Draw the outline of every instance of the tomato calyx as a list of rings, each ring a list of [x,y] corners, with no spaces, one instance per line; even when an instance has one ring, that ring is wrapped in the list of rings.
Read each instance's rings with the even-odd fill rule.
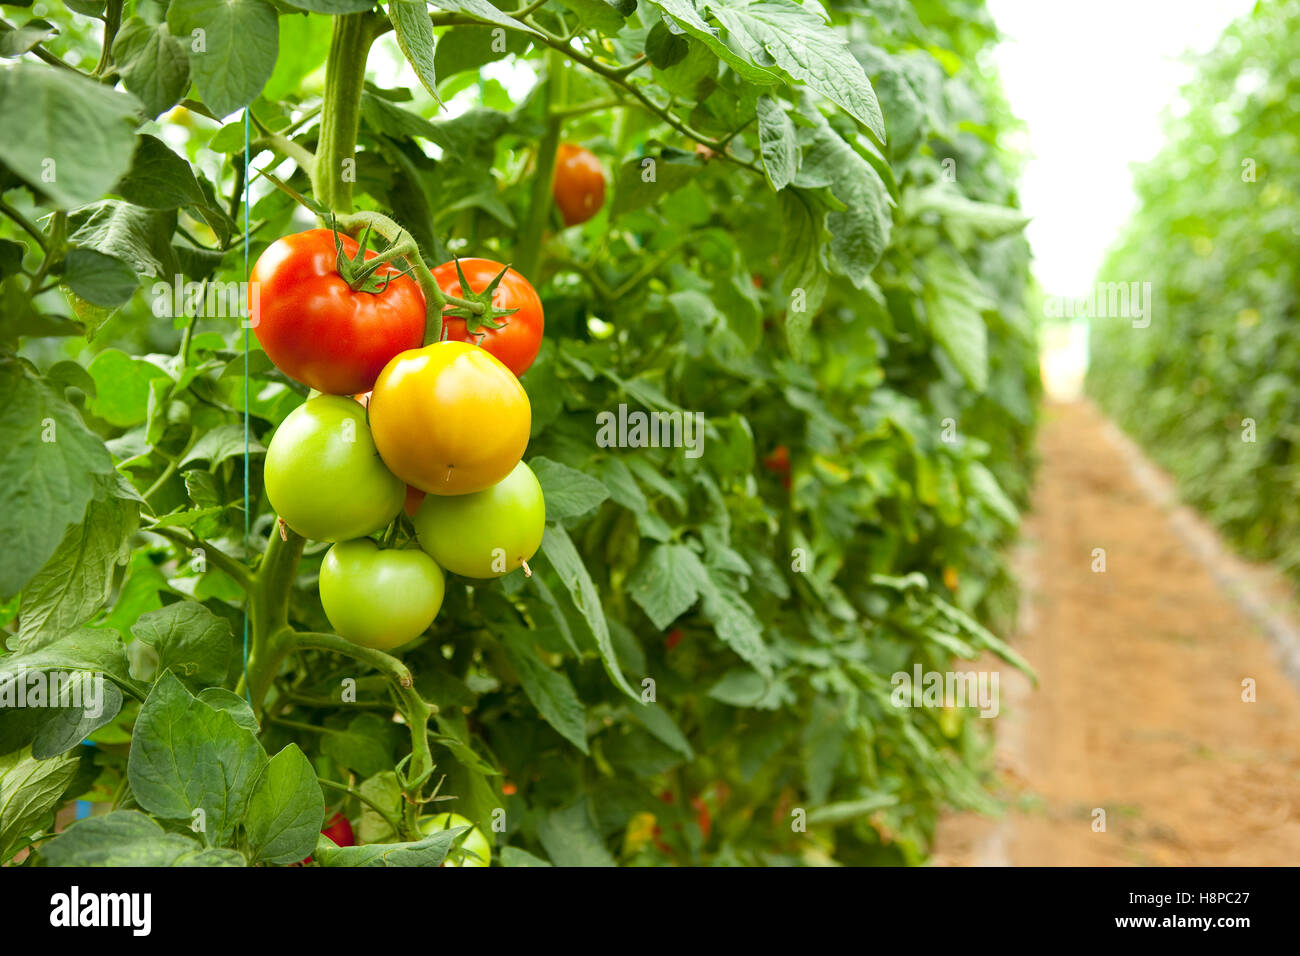
[[[501,270],[484,289],[478,292],[473,291],[463,272],[459,258],[453,258],[461,291],[460,297],[467,305],[458,304],[444,311],[444,316],[464,319],[466,323],[466,331],[471,334],[480,334],[480,328],[499,329],[506,324],[499,320],[518,312],[519,308],[505,309],[497,308],[494,302],[496,290],[510,268],[509,264],[504,265]],[[471,308],[467,303],[477,303],[483,307],[481,313]]]
[[[357,250],[351,258],[345,253],[335,217],[331,215],[328,220],[333,233],[336,252],[336,268],[339,275],[354,292],[364,292],[381,295],[395,278],[410,274],[410,269],[400,270],[384,267],[389,265],[397,253],[391,244],[386,248],[377,248],[378,257],[367,259],[367,248],[371,233],[370,225],[366,224],[357,240]]]

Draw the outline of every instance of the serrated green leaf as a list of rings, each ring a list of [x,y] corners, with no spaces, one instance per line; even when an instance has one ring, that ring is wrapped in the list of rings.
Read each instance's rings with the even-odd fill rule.
[[[972,388],[981,393],[988,385],[988,354],[987,329],[981,313],[993,307],[981,285],[958,258],[942,250],[937,250],[917,266],[924,279],[922,296],[930,329],[938,346],[943,349]]]
[[[533,641],[525,629],[507,629],[501,634],[502,644],[526,694],[543,718],[559,733],[585,754],[588,750],[586,727],[586,709],[578,698],[568,678],[562,672],[549,668],[538,658]]]
[[[765,173],[772,188],[777,191],[784,189],[793,179],[798,167],[799,157],[798,143],[794,126],[781,101],[773,97],[764,95],[757,99],[757,118],[762,160]]]
[[[66,867],[246,866],[243,856],[232,850],[208,850],[196,841],[181,834],[169,833],[146,815],[136,810],[118,810],[78,821],[52,840],[42,845],[40,851],[41,861],[47,866]]]
[[[546,458],[538,456],[530,460],[529,464],[542,488],[545,501],[546,519],[556,521],[586,514],[609,497],[609,491],[601,481],[582,472]]]
[[[804,83],[839,106],[869,129],[878,142],[884,143],[886,137],[883,118],[873,90],[860,63],[854,58],[842,36],[810,8],[789,0],[704,0],[705,5],[727,31],[727,38],[757,63],[765,51],[795,81]]]
[[[606,672],[617,687],[633,699],[640,699],[622,674],[613,646],[598,593],[588,571],[567,533],[561,526],[548,522],[540,549],[566,587],[575,606],[587,622]]]
[[[76,410],[60,395],[35,376],[21,359],[0,356],[0,440],[7,452],[0,459],[0,535],[7,544],[0,556],[0,599],[7,599],[28,583],[56,550],[70,524],[82,521],[87,505],[97,488],[95,477],[112,474],[112,461],[101,439],[86,428]]]
[[[628,593],[644,611],[656,628],[664,630],[677,618],[695,604],[707,579],[707,572],[695,552],[687,546],[679,544],[660,544],[650,551],[628,578]]]
[[[441,103],[437,90],[437,81],[435,73],[435,40],[427,3],[423,0],[389,0],[388,10],[399,46],[421,82],[437,103]]]
[[[26,837],[53,824],[53,813],[66,787],[76,772],[78,761],[77,756],[69,755],[43,760],[35,759],[26,748],[0,757],[0,861],[6,861],[12,856],[17,844]]]
[[[222,682],[227,674],[232,648],[231,626],[227,620],[214,614],[200,603],[193,601],[180,601],[142,615],[130,630],[137,640],[151,645],[157,653],[159,670],[169,670],[190,688],[197,689]]]
[[[5,126],[23,134],[0,137],[0,160],[18,177],[46,195],[59,207],[68,208],[101,198],[128,168],[135,142],[133,129],[140,104],[135,98],[73,72],[24,62],[0,71],[0,103],[4,103]]]
[[[166,23],[150,24],[133,15],[123,23],[114,40],[112,50],[114,65],[122,78],[123,85],[142,102],[147,115],[155,117],[171,108],[184,96],[190,81],[190,69],[185,50],[169,30]]]
[[[268,759],[254,733],[237,723],[229,712],[214,708],[192,696],[176,677],[166,672],[156,681],[137,718],[128,760],[128,777],[132,792],[143,809],[164,818],[203,823],[202,839],[207,846],[218,846],[227,842],[244,817],[252,788]]]
[[[253,788],[244,825],[255,860],[271,863],[290,863],[305,859],[315,848],[324,821],[325,801],[312,764],[296,744],[290,744],[269,760]]]
[[[39,632],[56,635],[69,631],[87,621],[107,603],[112,589],[115,568],[128,558],[128,539],[139,525],[139,504],[114,495],[113,482],[97,478],[96,496],[89,503],[82,521],[70,526],[53,555],[23,589],[17,646],[31,646]]]
[[[266,0],[171,0],[167,10],[167,25],[187,53],[192,76],[205,103],[217,118],[222,118],[252,102],[262,90],[273,71],[278,51],[278,17],[275,7]]]
[[[596,867],[615,866],[616,862],[605,848],[603,841],[593,825],[586,800],[565,809],[552,811],[537,823],[538,837],[556,866]]]

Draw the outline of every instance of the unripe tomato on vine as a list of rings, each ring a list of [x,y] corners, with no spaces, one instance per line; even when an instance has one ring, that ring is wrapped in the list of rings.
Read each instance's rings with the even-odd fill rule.
[[[319,594],[326,616],[336,633],[355,644],[381,650],[391,650],[414,640],[431,625],[441,607],[445,592],[445,579],[435,560],[419,549],[381,549],[369,538],[361,538],[335,544],[322,561],[319,577]]]
[[[442,341],[397,355],[380,374],[369,401],[370,429],[380,456],[391,472],[407,484],[433,495],[461,495],[483,490],[504,479],[521,460],[530,436],[531,409],[528,397],[517,377],[491,353],[464,342]]]
[[[527,562],[540,547],[545,525],[545,504],[540,484],[529,466],[521,461],[505,479],[477,493],[454,496],[426,496],[413,519],[419,545],[443,568],[461,576],[482,579],[496,578],[522,567],[529,573]]]
[[[496,357],[519,378],[532,364],[540,348],[544,329],[544,316],[541,300],[532,285],[519,273],[498,262],[480,258],[467,258],[444,263],[432,270],[435,282],[445,294],[491,305],[496,312],[508,314],[489,319],[475,315],[464,308],[449,304],[443,314],[443,336],[445,340],[467,342],[481,347]]]
[[[484,834],[468,819],[456,813],[442,813],[430,817],[422,818],[420,822],[420,830],[427,836],[442,830],[460,827],[471,827],[468,833],[458,835],[457,841],[465,853],[457,859],[451,853],[441,866],[450,867],[489,867],[491,856],[491,846]]]
[[[326,395],[311,398],[288,415],[276,430],[267,449],[264,471],[265,492],[273,509],[291,529],[313,540],[336,541],[362,537],[386,526],[402,508],[405,494],[403,483],[386,468],[377,454],[363,408],[354,400],[340,396]]]
[[[369,249],[360,257],[358,241],[328,229],[315,229],[279,238],[263,252],[252,269],[249,285],[249,314],[256,317],[252,329],[271,361],[287,376],[325,394],[352,395],[369,390],[383,367],[398,353],[421,346],[425,327],[425,301],[417,283],[392,264],[384,264],[367,275],[365,262],[378,256]]]
[[[605,174],[596,156],[590,151],[576,144],[564,143],[559,146],[557,153],[553,189],[554,198],[566,226],[573,226],[589,220],[598,213],[604,204],[606,185]]]

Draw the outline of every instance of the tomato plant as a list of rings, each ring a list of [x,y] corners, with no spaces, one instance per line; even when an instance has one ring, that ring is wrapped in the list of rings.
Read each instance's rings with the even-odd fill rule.
[[[491,324],[484,324],[472,313],[453,307],[443,315],[444,338],[478,345],[496,357],[518,377],[522,377],[535,359],[541,344],[544,328],[544,315],[541,301],[532,285],[520,274],[502,264],[488,259],[470,258],[442,264],[433,270],[433,278],[446,294],[473,299],[478,294],[506,314]]]
[[[1258,559],[1272,559],[1300,581],[1300,500],[1294,492],[1300,473],[1300,448],[1293,425],[1300,410],[1300,339],[1295,333],[1294,179],[1299,165],[1292,144],[1296,88],[1290,52],[1276,47],[1274,37],[1295,34],[1300,13],[1284,3],[1265,3],[1233,24],[1199,66],[1197,77],[1184,89],[1187,110],[1171,121],[1166,146],[1134,178],[1140,206],[1099,272],[1095,309],[1089,317],[1091,354],[1087,383],[1089,393],[1178,478],[1181,496],[1207,514],[1246,554]],[[1231,126],[1222,117],[1231,102]],[[1048,310],[1061,318],[1064,307]]]
[[[1003,555],[1024,504],[1038,390],[1015,156],[999,148],[1015,125],[982,58],[997,35],[981,0],[819,4],[782,0],[401,4],[109,0],[5,9],[0,87],[7,132],[0,140],[0,425],[7,481],[0,481],[0,702],[20,671],[104,680],[104,709],[93,718],[60,706],[0,714],[0,794],[0,862],[28,865],[442,865],[469,837],[423,821],[454,812],[487,842],[492,865],[911,863],[923,861],[941,808],[991,809],[987,742],[978,720],[892,704],[890,675],[990,651],[1025,665],[994,633],[1008,624],[1016,595]],[[496,290],[437,279],[453,261],[511,264]],[[355,846],[324,837],[326,798],[357,829]],[[503,551],[506,574],[482,565],[486,546]]]

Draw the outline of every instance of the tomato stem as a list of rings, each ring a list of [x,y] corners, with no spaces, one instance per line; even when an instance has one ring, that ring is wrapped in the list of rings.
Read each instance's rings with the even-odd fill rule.
[[[265,697],[284,658],[292,648],[292,631],[288,624],[288,607],[290,594],[305,541],[300,535],[281,526],[278,534],[273,530],[254,579],[249,605],[250,631],[250,650],[246,673],[246,683],[241,679],[241,691],[246,691],[255,712],[261,714]]]
[[[319,139],[312,176],[314,192],[317,200],[329,209],[348,213],[352,208],[352,186],[355,181],[356,147],[360,118],[360,106],[368,52],[375,36],[369,13],[334,15],[331,42],[327,60]]]
[[[410,234],[392,219],[378,212],[363,211],[337,216],[338,227],[350,235],[368,226],[391,244],[378,258],[366,261],[368,265],[386,263],[401,257],[406,259],[412,267],[412,273],[424,296],[426,304],[426,328],[423,344],[427,345],[441,340],[443,329],[442,311],[449,304],[464,308],[476,314],[482,314],[486,308],[483,303],[445,294],[438,285],[418,249],[418,245]]]
[[[556,156],[560,141],[564,118],[562,85],[565,66],[563,57],[552,49],[547,57],[546,114],[544,131],[537,150],[535,171],[528,215],[513,257],[518,272],[533,278],[540,262],[543,237],[553,203],[552,195]]]

